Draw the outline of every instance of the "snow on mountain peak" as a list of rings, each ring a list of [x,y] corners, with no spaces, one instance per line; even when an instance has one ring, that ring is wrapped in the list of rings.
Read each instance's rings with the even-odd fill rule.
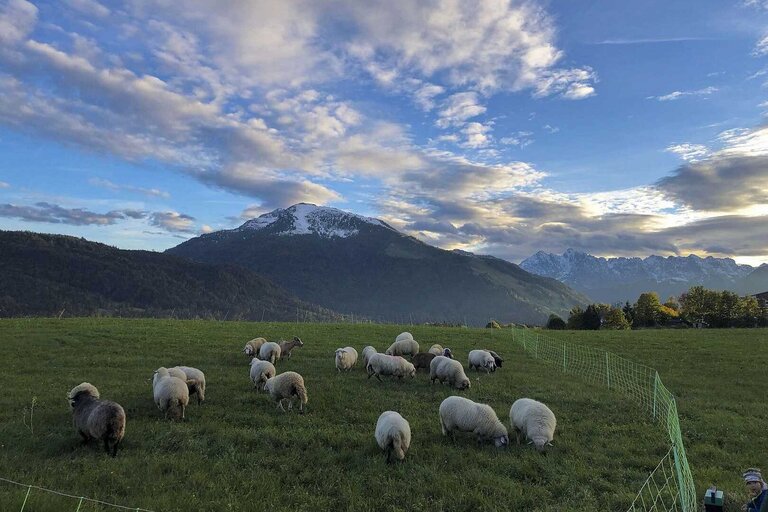
[[[278,234],[283,235],[295,235],[314,234],[326,238],[339,237],[344,238],[358,234],[361,223],[393,229],[385,223],[377,219],[350,213],[335,208],[319,206],[307,203],[299,203],[288,208],[275,210],[248,221],[238,228],[238,230],[257,230],[266,228],[280,222]]]

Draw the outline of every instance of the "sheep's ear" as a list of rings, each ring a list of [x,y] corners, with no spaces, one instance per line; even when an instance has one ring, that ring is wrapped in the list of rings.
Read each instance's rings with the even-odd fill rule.
[[[528,445],[533,444],[533,441],[531,440],[529,441],[528,441],[527,445],[528,443]]]
[[[552,442],[548,442],[547,445],[548,446],[554,447],[552,446],[554,446]]]

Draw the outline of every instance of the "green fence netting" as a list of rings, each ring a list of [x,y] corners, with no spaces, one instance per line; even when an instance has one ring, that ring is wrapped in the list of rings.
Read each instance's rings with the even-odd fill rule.
[[[604,350],[579,345],[549,338],[533,330],[520,329],[514,332],[513,338],[530,356],[557,365],[562,372],[577,375],[594,383],[603,385],[633,400],[668,432],[671,447],[668,452],[642,486],[627,512],[666,511],[694,512],[697,508],[696,491],[682,440],[675,398],[662,382],[657,371],[652,368],[631,361]]]

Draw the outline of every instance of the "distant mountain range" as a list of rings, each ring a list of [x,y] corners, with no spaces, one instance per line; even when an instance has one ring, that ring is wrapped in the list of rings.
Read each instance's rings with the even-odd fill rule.
[[[563,316],[575,305],[588,303],[588,298],[553,279],[534,275],[509,262],[492,257],[439,249],[401,233],[382,221],[349,213],[336,209],[301,203],[285,209],[279,209],[248,221],[238,228],[210,233],[188,240],[166,253],[208,263],[229,263],[247,268],[267,278],[304,300],[339,312],[359,315],[378,321],[411,322],[463,322],[482,326],[492,318],[501,322],[543,323],[552,312]]]
[[[285,321],[326,321],[339,319],[340,315],[326,309],[299,300],[271,282],[245,269],[228,265],[214,265],[190,261],[174,256],[155,252],[123,250],[73,237],[22,232],[0,231],[0,316],[58,315],[73,316],[99,315]]]
[[[700,257],[693,255],[685,257],[671,257],[650,256],[646,258],[602,258],[569,249],[561,255],[547,253],[540,251],[523,261],[520,266],[531,273],[556,279],[599,302],[611,303],[628,301],[634,302],[642,292],[656,291],[663,301],[670,296],[678,296],[693,286],[699,285],[716,290],[730,290],[743,295],[768,291],[768,263],[757,268],[737,263],[729,258]]]

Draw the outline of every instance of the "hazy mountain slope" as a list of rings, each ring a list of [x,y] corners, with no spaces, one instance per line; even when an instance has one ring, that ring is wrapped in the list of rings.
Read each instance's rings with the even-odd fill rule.
[[[298,300],[271,282],[246,269],[230,266],[217,266],[190,261],[170,255],[146,251],[127,251],[73,237],[22,232],[0,232],[0,316],[45,315],[57,314],[63,310],[67,316],[102,314],[130,316],[162,316],[270,320],[296,320],[298,311],[301,318],[309,320],[326,320],[338,317],[335,313]]]

